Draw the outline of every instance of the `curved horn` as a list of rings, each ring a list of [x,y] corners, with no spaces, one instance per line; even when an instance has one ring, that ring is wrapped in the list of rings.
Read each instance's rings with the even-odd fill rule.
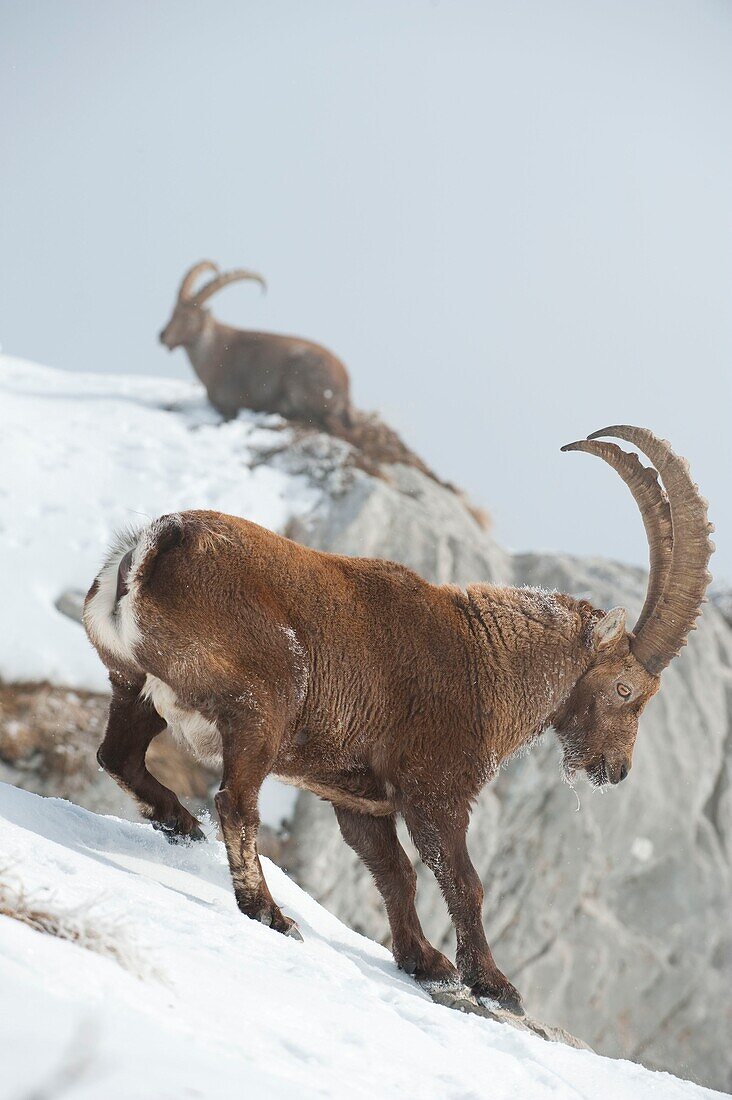
[[[706,567],[715,547],[707,535],[714,529],[708,520],[707,504],[690,476],[688,463],[673,452],[668,442],[660,439],[648,430],[626,425],[615,425],[593,433],[589,439],[608,435],[628,441],[644,452],[656,467],[668,494],[673,526],[673,547],[668,577],[660,599],[632,642],[632,651],[643,666],[654,675],[658,675],[680,651],[699,614],[711,576]]]
[[[178,294],[178,302],[186,300],[191,297],[192,288],[196,280],[202,272],[209,271],[215,274],[219,272],[218,266],[210,260],[204,260],[192,266],[185,275],[181,283]]]
[[[192,299],[196,305],[201,305],[214,294],[231,283],[241,280],[252,280],[257,281],[265,292],[267,288],[265,279],[259,273],[243,269],[236,269],[219,275],[201,288]]]
[[[646,598],[633,632],[636,636],[653,611],[664,590],[669,575],[673,545],[673,531],[670,507],[664,491],[659,482],[656,470],[643,466],[636,454],[627,453],[615,444],[589,439],[569,444],[561,448],[562,451],[581,451],[598,456],[616,470],[629,488],[640,511],[648,541],[650,570]]]

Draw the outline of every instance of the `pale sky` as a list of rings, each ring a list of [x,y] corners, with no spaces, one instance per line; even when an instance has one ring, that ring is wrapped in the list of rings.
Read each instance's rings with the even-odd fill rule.
[[[300,334],[325,343],[347,362],[358,406],[378,409],[440,474],[459,483],[493,513],[498,540],[513,549],[552,549],[645,562],[643,524],[618,477],[590,456],[559,454],[561,444],[621,421],[651,427],[689,458],[718,528],[712,571],[732,578],[732,503],[729,490],[732,343],[732,5],[726,0],[360,0],[294,2],[233,0],[39,0],[0,2],[0,341],[4,351],[65,369],[190,377],[184,352],[168,353],[156,343],[184,268],[201,257],[260,270],[270,282],[266,299],[253,286],[235,285],[213,300],[213,313],[232,323]]]

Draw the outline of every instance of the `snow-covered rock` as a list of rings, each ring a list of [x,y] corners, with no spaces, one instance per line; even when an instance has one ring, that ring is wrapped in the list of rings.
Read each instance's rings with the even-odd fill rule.
[[[0,1053],[3,1097],[66,1096],[127,1100],[184,1096],[223,1099],[245,1096],[281,1098],[338,1097],[435,1097],[552,1100],[611,1097],[615,1100],[701,1100],[714,1094],[694,1084],[539,1038],[488,1019],[462,1015],[433,1004],[410,979],[398,973],[387,950],[343,926],[271,864],[265,868],[275,896],[299,923],[306,939],[300,944],[241,916],[234,903],[223,845],[214,839],[193,847],[172,847],[151,827],[98,816],[70,804],[0,785],[0,909],[25,919],[0,914]]]

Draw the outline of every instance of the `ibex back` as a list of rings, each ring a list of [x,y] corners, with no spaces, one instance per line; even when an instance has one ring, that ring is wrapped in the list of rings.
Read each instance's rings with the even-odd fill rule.
[[[197,820],[145,769],[145,749],[165,725],[203,759],[223,765],[222,785],[216,799],[237,901],[242,912],[286,934],[299,934],[270,895],[257,855],[258,791],[270,773],[332,802],[344,837],[370,869],[387,905],[396,963],[442,1000],[470,992],[521,1013],[520,995],[494,963],[482,926],[483,888],[467,854],[466,837],[471,803],[504,760],[553,724],[563,748],[567,773],[583,768],[595,784],[619,783],[630,771],[639,715],[659,686],[659,674],[678,651],[697,616],[708,581],[709,531],[705,507],[683,461],[647,430],[619,427],[602,432],[633,441],[651,457],[665,481],[668,501],[655,474],[614,444],[589,439],[570,446],[599,455],[620,472],[641,508],[650,544],[651,572],[647,601],[632,634],[619,607],[606,613],[570,596],[524,588],[433,586],[403,566],[383,561],[340,557],[309,550],[244,520],[202,510],[164,517],[116,544],[87,596],[84,619],[89,636],[109,670],[114,695],[99,761],[137,799],[141,812],[172,837],[201,838]],[[426,941],[415,908],[415,873],[397,838],[395,818],[402,815],[422,858],[439,880],[457,932],[457,968]]]
[[[225,418],[235,417],[242,408],[277,413],[288,418],[336,432],[351,426],[351,415],[348,372],[342,362],[326,348],[302,338],[233,328],[218,321],[204,308],[204,303],[225,286],[240,280],[254,280],[265,288],[264,278],[255,272],[239,269],[221,274],[211,261],[202,261],[191,268],[183,278],[172,314],[159,339],[170,350],[183,345],[197,375],[205,387],[210,402]],[[215,274],[209,282],[195,290],[195,281],[207,269]]]

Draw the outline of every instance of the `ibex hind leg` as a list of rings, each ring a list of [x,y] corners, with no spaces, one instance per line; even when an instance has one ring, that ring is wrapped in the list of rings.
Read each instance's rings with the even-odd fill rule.
[[[151,741],[167,726],[149,701],[140,697],[141,684],[130,683],[112,675],[110,679],[113,691],[104,739],[97,753],[99,763],[136,802],[141,813],[171,841],[205,839],[198,821],[180,802],[175,794],[158,781],[146,768],[145,757]]]
[[[271,895],[262,871],[257,849],[257,837],[259,825],[258,798],[262,783],[271,770],[281,733],[277,723],[268,723],[266,730],[261,713],[254,715],[244,713],[234,716],[217,716],[217,727],[222,731],[223,771],[221,788],[214,798],[221,825],[237,904],[243,914],[279,932],[297,939],[303,939],[294,921],[283,914]]]

